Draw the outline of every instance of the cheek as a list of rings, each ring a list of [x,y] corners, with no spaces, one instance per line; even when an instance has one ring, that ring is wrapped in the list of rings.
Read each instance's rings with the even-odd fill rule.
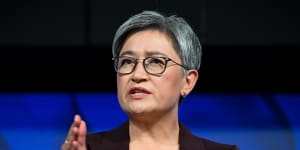
[[[121,106],[123,106],[124,96],[125,91],[126,91],[124,87],[125,85],[125,84],[124,80],[120,77],[117,76],[117,92],[118,100]]]
[[[127,76],[118,76],[117,74],[117,87],[118,95],[122,97],[122,95],[123,97],[125,93],[126,95],[126,90],[128,89],[128,85],[130,80],[128,79],[131,77]]]
[[[171,93],[180,91],[182,86],[182,76],[175,74],[169,74],[171,75],[167,75],[162,78],[160,82],[157,83],[157,87],[161,90],[163,90],[167,92],[168,91],[172,92]]]
[[[117,77],[117,85],[118,91],[124,89],[125,81],[123,77]]]

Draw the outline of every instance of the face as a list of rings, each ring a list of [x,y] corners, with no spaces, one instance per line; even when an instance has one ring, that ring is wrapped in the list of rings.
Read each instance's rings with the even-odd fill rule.
[[[173,61],[169,61],[167,66],[165,72],[159,75],[151,75],[146,72],[141,61],[140,60],[134,71],[130,74],[123,75],[117,73],[118,100],[123,110],[129,115],[162,114],[171,112],[177,115],[179,95],[184,85],[184,75],[182,72],[182,68],[178,65],[174,65]],[[177,63],[181,63],[181,61],[174,49],[170,38],[165,33],[155,30],[148,29],[148,30],[139,31],[129,36],[125,42],[120,52],[120,56],[127,56],[142,59],[146,57],[168,57],[177,62]]]

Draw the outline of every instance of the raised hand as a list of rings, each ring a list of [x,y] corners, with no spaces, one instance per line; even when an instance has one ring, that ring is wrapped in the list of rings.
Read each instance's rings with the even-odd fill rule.
[[[75,115],[74,120],[70,128],[67,136],[65,140],[65,143],[61,146],[61,150],[86,150],[86,137],[87,129],[86,124],[81,118],[79,115]]]

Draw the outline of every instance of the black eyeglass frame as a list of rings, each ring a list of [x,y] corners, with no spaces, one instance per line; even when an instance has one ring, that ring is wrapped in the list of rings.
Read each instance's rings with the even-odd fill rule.
[[[179,63],[178,63],[170,58],[168,57],[146,57],[142,59],[137,59],[138,58],[134,59],[133,57],[124,56],[120,56],[122,57],[113,57],[112,59],[114,62],[114,68],[116,72],[121,74],[124,75],[131,74],[135,70],[137,65],[139,61],[140,60],[142,60],[143,67],[145,71],[149,74],[154,75],[160,75],[164,73],[167,67],[168,62],[171,61],[175,64],[185,69],[186,70],[190,70],[189,68]],[[154,59],[153,58],[157,59],[155,58],[161,58],[165,60],[165,64],[163,70],[161,72],[157,73],[152,73],[150,72],[146,69],[148,64],[145,63],[147,59],[152,59],[150,58]],[[118,65],[119,58],[121,58],[124,57],[133,58],[134,60],[134,65],[131,71],[127,73],[123,73],[119,72]]]

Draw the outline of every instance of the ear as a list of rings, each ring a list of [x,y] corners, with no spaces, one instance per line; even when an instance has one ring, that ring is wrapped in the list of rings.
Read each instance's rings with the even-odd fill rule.
[[[185,75],[184,80],[184,84],[183,88],[181,92],[181,96],[185,97],[187,95],[191,92],[196,84],[196,83],[198,79],[198,71],[193,69],[194,70],[189,70]]]

